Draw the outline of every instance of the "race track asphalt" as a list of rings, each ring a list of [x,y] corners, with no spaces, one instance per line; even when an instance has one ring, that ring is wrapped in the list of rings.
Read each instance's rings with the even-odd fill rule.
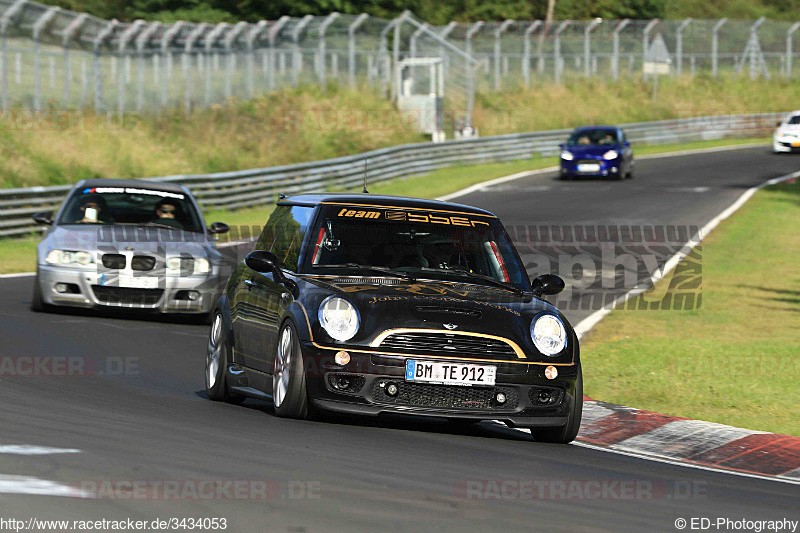
[[[207,327],[164,318],[97,316],[80,312],[37,314],[29,310],[33,277],[0,279],[0,356],[66,358],[94,375],[23,376],[0,373],[0,518],[82,520],[226,517],[229,531],[300,532],[331,531],[570,531],[676,531],[675,519],[698,517],[758,520],[800,519],[799,486],[654,462],[575,445],[564,446],[535,443],[529,435],[487,423],[465,428],[431,418],[394,417],[374,419],[337,418],[318,422],[276,418],[269,404],[249,399],[240,407],[205,400],[203,380]],[[776,156],[761,147],[639,161],[634,181],[560,181],[547,173],[487,188],[453,201],[491,209],[509,226],[550,225],[704,225],[752,185],[800,169],[800,158]],[[135,481],[154,490],[166,481],[179,482],[179,499],[122,492],[91,499],[17,492],[58,492],[60,487],[126,487]],[[192,499],[192,489],[210,480],[237,481],[245,499]],[[75,453],[18,454],[4,445],[30,445],[81,450]],[[565,313],[575,324],[592,309],[574,309]],[[262,481],[269,487],[269,497],[261,498]]]

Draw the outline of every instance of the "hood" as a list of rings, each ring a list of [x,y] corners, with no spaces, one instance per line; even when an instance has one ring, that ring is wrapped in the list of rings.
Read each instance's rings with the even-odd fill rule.
[[[800,134],[800,124],[783,124],[778,128],[777,133],[778,135],[785,134],[796,134],[794,135]]]
[[[61,225],[52,227],[40,245],[40,251],[46,254],[49,250],[60,249],[92,252],[98,250],[106,252],[127,251],[146,253],[157,255],[189,254],[195,257],[206,257],[214,253],[211,245],[204,234],[177,231],[151,227],[110,225]]]
[[[342,283],[334,279],[302,278],[302,281],[317,288],[306,287],[302,292],[308,295],[304,304],[308,311],[314,337],[328,344],[330,340],[318,321],[317,314],[320,305],[325,298],[333,294],[349,300],[358,310],[361,320],[359,331],[349,344],[368,346],[383,332],[394,329],[412,329],[439,330],[443,333],[469,332],[507,338],[520,346],[525,353],[541,357],[530,339],[530,323],[535,316],[545,311],[558,315],[564,323],[571,337],[571,329],[566,320],[553,305],[530,294],[522,295],[491,287],[459,283],[430,281],[414,282],[398,279],[375,280],[365,279],[363,283]]]
[[[607,145],[569,145],[565,146],[565,150],[571,153],[577,157],[588,156],[593,156],[600,157],[610,150],[620,151],[619,144],[611,144]]]

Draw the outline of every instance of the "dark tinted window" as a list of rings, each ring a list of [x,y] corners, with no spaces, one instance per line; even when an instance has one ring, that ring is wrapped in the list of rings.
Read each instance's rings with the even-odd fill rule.
[[[284,268],[293,271],[297,270],[302,244],[310,221],[313,215],[314,208],[308,207],[295,206],[290,208],[288,215],[285,217],[281,226],[277,233],[274,243],[271,250],[278,258]]]
[[[788,121],[786,122],[787,124],[796,125],[800,124],[800,115],[797,115],[790,117]]]
[[[254,250],[264,250],[268,251],[271,249],[278,231],[290,208],[285,206],[279,206],[271,214],[266,224],[263,229],[259,238],[254,247]]]

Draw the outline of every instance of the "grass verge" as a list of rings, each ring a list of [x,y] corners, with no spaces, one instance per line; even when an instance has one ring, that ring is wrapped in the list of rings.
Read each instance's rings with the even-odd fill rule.
[[[800,397],[797,393],[800,371],[798,317],[800,313],[800,278],[795,260],[800,254],[800,234],[795,230],[800,203],[800,185],[785,184],[762,189],[732,217],[722,222],[702,243],[702,306],[693,310],[651,311],[615,310],[596,326],[584,341],[582,348],[587,394],[607,401],[678,416],[711,421],[747,428],[800,436]]]
[[[559,161],[554,157],[547,158],[535,157],[530,159],[502,163],[456,166],[440,169],[425,175],[414,176],[370,184],[369,189],[371,193],[379,194],[412,196],[423,198],[433,198],[457,191],[471,185],[528,170],[544,168],[557,165]],[[0,239],[0,274],[35,271],[35,246],[40,238],[32,236],[20,239]],[[232,226],[260,226],[265,222],[271,209],[271,205],[233,211],[216,209],[203,212],[207,222],[222,221]],[[636,151],[638,155],[649,154],[666,153],[678,150],[712,148],[740,144],[764,144],[768,139],[728,139],[678,144],[646,146],[637,147]]]

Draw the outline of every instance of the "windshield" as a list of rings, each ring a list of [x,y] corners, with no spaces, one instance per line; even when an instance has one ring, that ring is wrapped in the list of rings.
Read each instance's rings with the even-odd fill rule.
[[[800,115],[794,115],[789,118],[786,122],[787,125],[800,125]]]
[[[568,145],[573,146],[588,145],[612,145],[618,142],[616,129],[584,129],[572,133],[568,141]]]
[[[169,192],[143,188],[119,187],[95,187],[76,190],[70,197],[58,221],[58,225],[73,224],[128,224],[161,226],[194,232],[203,232],[202,222],[192,202],[182,193]]]
[[[518,257],[501,224],[495,217],[465,213],[394,208],[337,205],[322,207],[307,242],[302,271],[307,273],[345,275],[363,274],[366,267],[374,268],[370,275],[381,275],[376,269],[385,269],[414,278],[443,279],[480,284],[495,282],[512,285],[518,290],[530,290],[528,279]]]

